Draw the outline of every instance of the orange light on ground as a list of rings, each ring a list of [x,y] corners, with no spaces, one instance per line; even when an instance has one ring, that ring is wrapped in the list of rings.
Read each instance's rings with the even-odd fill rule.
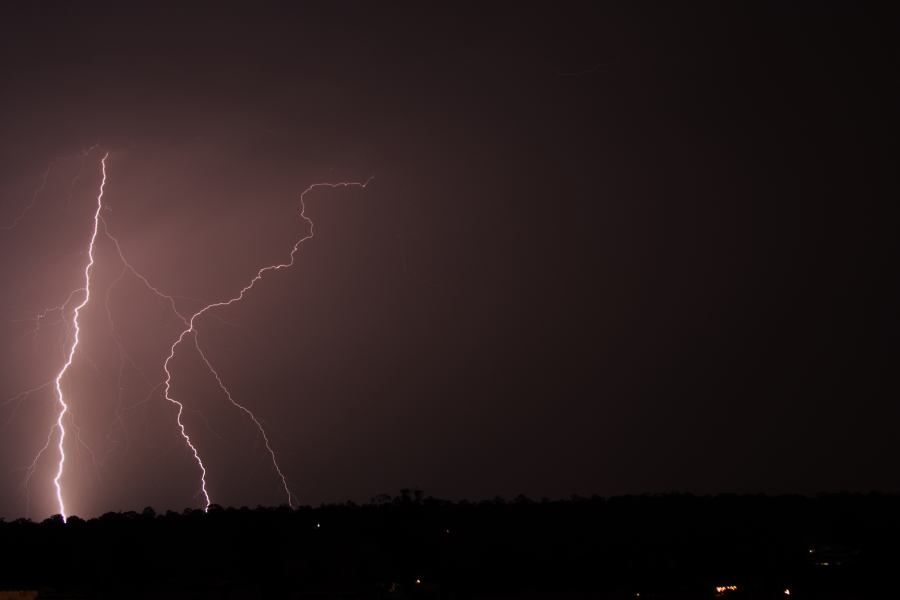
[[[725,586],[716,586],[715,589],[717,595],[721,595],[726,592],[737,591],[737,585],[727,585]]]

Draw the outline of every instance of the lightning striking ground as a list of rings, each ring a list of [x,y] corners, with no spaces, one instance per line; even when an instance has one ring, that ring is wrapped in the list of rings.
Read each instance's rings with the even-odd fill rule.
[[[207,468],[183,421],[185,406],[172,392],[173,373],[170,367],[179,346],[189,336],[193,336],[194,348],[226,399],[252,421],[263,441],[274,471],[277,475],[289,505],[296,506],[296,498],[280,465],[262,421],[247,407],[236,400],[200,344],[197,320],[215,309],[238,303],[268,272],[286,269],[294,265],[300,246],[315,236],[315,223],[306,215],[306,196],[318,188],[366,188],[373,178],[363,182],[316,183],[307,187],[299,196],[299,217],[308,230],[294,242],[285,261],[259,268],[253,277],[233,296],[225,300],[208,303],[189,316],[179,310],[175,296],[163,292],[129,262],[118,239],[113,236],[102,212],[109,209],[104,203],[104,191],[107,181],[107,152],[100,161],[102,177],[96,199],[92,231],[87,250],[87,261],[84,268],[84,285],[71,291],[62,304],[45,309],[34,317],[36,336],[43,320],[52,315],[66,326],[66,342],[69,348],[63,350],[63,365],[52,380],[16,395],[2,402],[0,406],[15,404],[17,408],[26,397],[53,385],[58,410],[55,422],[49,432],[47,440],[28,467],[25,482],[27,512],[28,484],[40,460],[51,447],[55,437],[59,457],[53,481],[58,511],[64,522],[68,519],[63,482],[66,464],[67,426],[71,426],[78,444],[84,445],[72,419],[71,401],[63,392],[63,382],[73,363],[79,348],[83,326],[78,317],[91,300],[91,278],[95,265],[95,251],[100,230],[114,246],[123,269],[107,288],[105,305],[108,324],[120,356],[119,365],[117,418],[123,429],[122,370],[126,362],[136,369],[150,388],[150,393],[141,403],[146,403],[158,389],[163,388],[163,397],[176,407],[176,425],[200,472],[199,494],[203,497],[204,509],[208,511],[211,501],[207,486]],[[129,272],[155,295],[166,302],[184,328],[171,345],[162,365],[165,380],[154,386],[126,351],[116,329],[110,304],[110,292]],[[46,185],[50,172],[49,167],[39,187],[35,190],[31,202],[8,229],[16,226],[31,208]],[[85,445],[92,458],[99,477],[99,470],[93,451]],[[75,300],[81,300],[73,308],[69,307]]]
[[[88,249],[88,261],[84,269],[84,287],[77,291],[83,292],[83,299],[73,310],[72,323],[73,333],[71,345],[65,362],[54,381],[59,409],[55,427],[58,432],[58,442],[59,460],[54,482],[59,513],[63,521],[67,522],[67,515],[61,481],[64,471],[66,458],[65,449],[65,442],[66,432],[64,420],[69,408],[62,387],[62,381],[73,361],[80,342],[80,325],[79,321],[80,311],[90,302],[90,294],[91,274],[94,264],[94,249],[99,228],[101,212],[103,208],[103,195],[107,177],[106,170],[106,161],[108,157],[107,152],[101,160],[101,167],[102,177],[97,198],[97,203],[93,219],[93,227]]]
[[[220,389],[232,405],[246,414],[254,424],[262,437],[274,469],[280,479],[290,506],[294,507],[294,496],[278,463],[276,454],[272,448],[265,430],[262,424],[253,412],[245,406],[237,402],[223,382],[219,374],[199,344],[199,337],[195,335],[195,348],[207,368],[215,379]],[[163,292],[151,283],[148,278],[135,269],[125,256],[119,240],[110,233],[106,221],[102,220],[106,236],[113,242],[124,268],[123,273],[126,271],[131,273],[144,284],[146,288],[169,304],[173,312],[181,321],[185,327],[189,327],[189,320],[179,311],[174,297]],[[180,431],[200,467],[205,478],[205,470],[197,450],[193,445],[181,421],[181,412],[178,413],[177,420]],[[202,491],[208,507],[209,498],[204,485]],[[107,309],[109,321],[112,327],[112,320],[111,313]],[[120,281],[121,274],[113,283]],[[121,342],[117,340],[117,344],[121,347]]]
[[[188,335],[194,334],[196,347],[214,375],[220,387],[234,405],[248,413],[265,437],[265,433],[256,417],[248,410],[234,401],[221,379],[209,363],[196,340],[196,320],[213,309],[232,305],[243,300],[245,294],[269,272],[289,268],[294,265],[300,246],[315,235],[314,222],[306,214],[305,198],[308,193],[319,188],[346,188],[351,187],[366,188],[373,178],[363,182],[316,183],[309,186],[300,194],[300,219],[308,225],[308,233],[300,237],[293,245],[286,262],[261,267],[250,281],[234,296],[226,300],[208,304],[191,315],[184,329],[172,345],[163,366],[166,377],[164,384],[164,395],[167,400],[177,406],[177,424],[201,471],[201,491],[206,503],[203,510],[208,510],[210,503],[206,478],[207,471],[181,420],[184,408],[181,402],[172,397],[171,392],[172,375],[169,367],[178,347]],[[293,496],[287,486],[286,480],[276,462],[276,467],[284,485],[291,504]],[[267,449],[274,460],[274,454],[266,436],[265,440]]]

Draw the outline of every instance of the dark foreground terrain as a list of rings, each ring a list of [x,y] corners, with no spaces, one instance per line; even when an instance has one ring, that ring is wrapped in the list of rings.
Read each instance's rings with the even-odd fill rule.
[[[246,508],[159,514],[148,508],[141,513],[110,513],[87,522],[73,516],[66,525],[58,517],[38,523],[22,520],[0,523],[0,598],[82,598],[792,598],[898,598],[894,575],[900,566],[900,497],[875,494],[804,497],[727,496],[707,497],[676,495],[536,501],[526,500],[451,503],[404,491],[398,498],[384,496],[367,505],[330,505],[317,508]]]

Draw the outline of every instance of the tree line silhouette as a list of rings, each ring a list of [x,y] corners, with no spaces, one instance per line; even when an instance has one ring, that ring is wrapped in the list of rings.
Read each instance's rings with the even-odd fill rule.
[[[0,590],[38,590],[41,598],[497,598],[526,597],[657,598],[786,598],[841,598],[892,596],[890,577],[900,563],[900,496],[880,494],[832,494],[815,497],[746,495],[698,496],[679,494],[535,501],[522,496],[509,501],[453,502],[424,496],[420,490],[402,490],[398,496],[380,495],[367,504],[343,503],[316,507],[228,508],[213,505],[209,511],[108,513],[91,520],[50,518],[38,524],[24,519],[0,522]]]

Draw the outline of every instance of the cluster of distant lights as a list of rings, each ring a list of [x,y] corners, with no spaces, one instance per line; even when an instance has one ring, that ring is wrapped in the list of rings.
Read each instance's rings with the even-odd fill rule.
[[[738,591],[738,585],[718,585],[720,586],[715,586],[714,590],[717,597],[722,597],[729,593]],[[783,588],[783,596],[791,596],[792,594],[790,588]],[[635,596],[637,598],[641,597],[641,593],[636,591]]]
[[[717,596],[723,596],[728,593],[738,591],[738,585],[723,585],[721,586],[716,586],[715,591]],[[790,596],[791,592],[790,588],[785,588],[783,591],[783,595]]]
[[[730,594],[738,591],[738,586],[733,584],[728,585],[718,585],[714,587],[715,595],[718,597],[725,597],[730,595]],[[826,561],[817,561],[814,565],[828,567],[833,563]],[[792,592],[789,587],[785,587],[782,591],[783,596],[791,596]],[[809,554],[813,554],[816,553],[816,549],[812,548],[808,550]],[[638,598],[642,597],[640,592],[635,592],[634,597]]]
[[[737,585],[726,585],[724,586],[716,586],[715,590],[718,595],[722,595],[727,592],[733,592],[738,590]]]
[[[722,596],[729,592],[735,592],[739,589],[737,585],[727,585],[723,586],[715,586],[716,596]],[[790,596],[791,592],[790,588],[785,588],[783,591],[783,595]]]

